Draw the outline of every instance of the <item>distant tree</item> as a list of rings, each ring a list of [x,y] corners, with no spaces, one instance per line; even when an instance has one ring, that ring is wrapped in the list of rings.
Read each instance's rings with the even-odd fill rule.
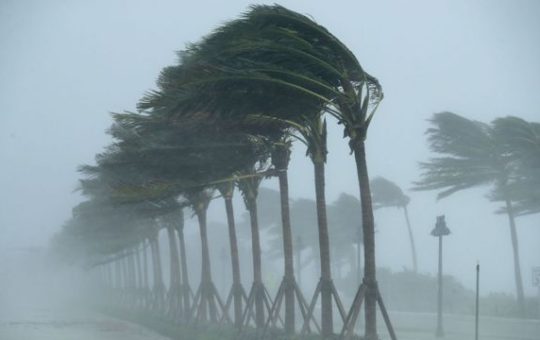
[[[319,247],[318,243],[316,211],[316,202],[311,199],[300,198],[291,201],[290,206],[290,213],[292,236],[295,243],[295,247],[297,264],[295,268],[298,281],[301,282],[301,271],[315,260],[318,264],[317,256]],[[283,250],[281,245],[282,231],[277,220],[268,228],[270,236],[269,247],[269,255],[272,257],[279,257],[283,256]],[[298,258],[307,251],[310,254],[300,259]],[[276,220],[279,216],[275,216]]]
[[[524,311],[524,297],[519,255],[519,251],[515,219],[515,211],[509,190],[510,182],[515,170],[510,154],[506,152],[503,144],[491,125],[469,119],[450,112],[436,113],[430,121],[433,126],[427,130],[428,140],[431,151],[441,155],[419,165],[423,171],[420,180],[415,183],[415,190],[443,190],[436,195],[439,200],[459,191],[483,185],[491,185],[492,192],[502,193],[501,197],[505,204],[504,209],[508,216],[513,250],[514,270],[518,305]]]
[[[278,228],[280,228],[280,195],[279,191],[262,186],[259,189],[257,203],[260,208],[259,217],[259,225],[261,230]],[[240,225],[248,227],[249,225],[249,214],[246,210],[241,216]]]
[[[333,258],[347,264],[350,260],[350,255],[352,251],[356,251],[356,276],[359,284],[362,276],[361,269],[361,253],[363,241],[362,225],[362,221],[358,213],[361,208],[361,204],[357,197],[342,192],[339,197],[329,207],[329,223],[332,234],[331,243]]]
[[[413,269],[414,273],[418,271],[417,264],[417,256],[416,249],[408,212],[408,205],[410,201],[409,197],[403,193],[402,189],[396,184],[382,177],[376,177],[371,182],[372,196],[374,205],[374,209],[389,207],[401,208],[403,210],[408,232],[410,242],[412,258]]]
[[[332,264],[339,265],[349,263],[351,251],[360,251],[362,242],[361,224],[361,220],[358,216],[358,211],[360,208],[360,202],[356,197],[343,193],[337,199],[328,206],[328,216],[329,230],[331,234],[330,241],[330,246],[332,254]],[[318,238],[315,226],[317,225],[316,214],[316,202],[310,199],[300,198],[292,201],[291,206],[291,216],[293,236],[294,240],[301,240],[301,246],[300,251],[308,251],[297,270],[304,268],[312,262],[318,262]],[[277,217],[275,217],[269,229],[271,237],[270,244],[270,251],[273,256],[282,256],[282,251],[280,247],[281,230],[277,227]],[[272,195],[270,190],[268,189],[267,197]]]

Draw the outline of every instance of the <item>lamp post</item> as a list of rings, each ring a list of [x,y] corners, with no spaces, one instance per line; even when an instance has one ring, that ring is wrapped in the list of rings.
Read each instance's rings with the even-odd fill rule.
[[[437,325],[436,336],[440,337],[444,336],[442,314],[443,287],[442,266],[442,240],[443,236],[450,234],[450,231],[446,225],[445,215],[437,216],[435,228],[431,231],[431,235],[439,238],[439,246],[438,269],[438,291],[437,314]]]

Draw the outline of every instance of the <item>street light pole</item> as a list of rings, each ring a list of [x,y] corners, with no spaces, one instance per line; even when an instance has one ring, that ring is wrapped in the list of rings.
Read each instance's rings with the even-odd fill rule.
[[[440,337],[444,336],[442,316],[442,312],[443,290],[443,280],[442,273],[443,269],[442,258],[442,249],[443,245],[442,240],[442,235],[438,235],[439,245],[438,268],[438,291],[437,314],[437,327],[436,336]]]
[[[480,267],[479,263],[477,263],[476,268],[476,291],[475,312],[475,340],[478,340],[479,332],[479,283]]]
[[[450,233],[450,231],[446,225],[444,214],[437,217],[435,228],[431,231],[431,235],[437,237],[439,241],[438,272],[438,288],[437,311],[437,323],[436,336],[440,337],[444,336],[443,325],[442,311],[443,299],[443,259],[442,261],[443,247],[442,238]]]

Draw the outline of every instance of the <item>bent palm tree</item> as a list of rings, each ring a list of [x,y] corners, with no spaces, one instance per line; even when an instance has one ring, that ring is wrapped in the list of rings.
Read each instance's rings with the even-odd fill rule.
[[[230,292],[225,305],[228,310],[232,298],[234,306],[234,324],[236,329],[241,329],[242,325],[242,301],[246,294],[241,282],[240,262],[239,257],[237,236],[234,215],[233,201],[232,201],[234,190],[234,184],[232,180],[217,184],[217,189],[223,197],[226,211],[228,228],[230,251],[231,255],[232,285]]]
[[[396,184],[382,177],[376,177],[371,182],[371,188],[372,188],[374,208],[395,207],[403,209],[404,215],[406,222],[411,248],[413,271],[417,273],[417,258],[414,238],[410,222],[408,211],[408,205],[410,201],[409,197],[403,193],[402,189]]]
[[[490,125],[476,121],[471,120],[450,112],[443,112],[434,115],[430,122],[434,125],[427,130],[428,140],[432,151],[441,155],[426,162],[421,163],[420,167],[424,170],[419,181],[415,182],[415,190],[435,190],[442,189],[437,196],[439,200],[459,191],[483,185],[494,185],[496,191],[502,194],[506,212],[508,216],[513,250],[514,272],[518,305],[521,311],[524,312],[524,298],[519,256],[519,251],[515,219],[515,213],[509,190],[510,179],[514,171],[514,167],[509,154],[505,152],[504,147]]]
[[[238,187],[242,194],[245,205],[250,217],[251,236],[253,265],[253,284],[249,296],[248,303],[245,315],[249,317],[253,302],[255,306],[255,324],[258,329],[264,328],[265,318],[265,302],[268,302],[265,287],[262,280],[262,272],[261,251],[258,218],[257,198],[259,186],[262,178],[256,174],[263,169],[257,168],[254,165],[241,174],[247,176],[238,181]],[[246,322],[250,319],[247,317]],[[263,162],[262,166],[265,167]]]
[[[497,119],[493,122],[494,132],[503,145],[505,149],[510,155],[511,160],[516,164],[516,172],[508,185],[508,190],[514,204],[514,210],[518,215],[532,214],[540,212],[540,123],[528,122],[520,118],[511,116]],[[501,197],[500,193],[495,193],[495,196]]]

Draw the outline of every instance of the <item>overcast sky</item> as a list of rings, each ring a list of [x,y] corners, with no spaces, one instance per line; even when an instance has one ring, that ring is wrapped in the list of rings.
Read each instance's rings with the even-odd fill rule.
[[[70,215],[71,208],[82,199],[74,190],[77,186],[77,165],[93,162],[93,157],[110,141],[103,131],[111,124],[109,112],[135,109],[136,102],[148,90],[152,89],[160,69],[175,62],[175,52],[245,10],[250,1],[196,1],[34,0],[1,0],[0,6],[0,248],[43,245]],[[280,4],[313,17],[350,47],[367,70],[381,81],[386,94],[368,135],[368,157],[370,176],[382,175],[408,189],[418,177],[418,162],[429,157],[424,132],[428,126],[426,121],[434,112],[449,111],[487,122],[499,116],[515,115],[531,120],[540,121],[540,1],[470,1],[294,1],[280,1]],[[487,203],[485,188],[457,194],[437,203],[434,192],[409,193],[412,199],[410,211],[419,250],[420,272],[434,272],[436,268],[436,240],[429,236],[437,214],[445,213],[453,234],[446,239],[446,272],[457,275],[467,286],[472,287],[476,260],[483,264],[484,286],[487,291],[514,291],[509,229],[505,217],[492,214],[498,205]],[[401,245],[406,231],[399,211],[376,211],[378,264],[398,270],[409,265],[409,248]],[[330,202],[342,192],[357,194],[357,183],[354,165],[341,131],[332,125],[329,138],[330,151],[327,170],[327,195]],[[540,266],[540,215],[518,219],[523,275],[526,292],[534,294],[530,277],[531,266]],[[314,197],[312,169],[302,145],[296,145],[290,174],[291,196]],[[276,187],[275,180],[264,185]]]

